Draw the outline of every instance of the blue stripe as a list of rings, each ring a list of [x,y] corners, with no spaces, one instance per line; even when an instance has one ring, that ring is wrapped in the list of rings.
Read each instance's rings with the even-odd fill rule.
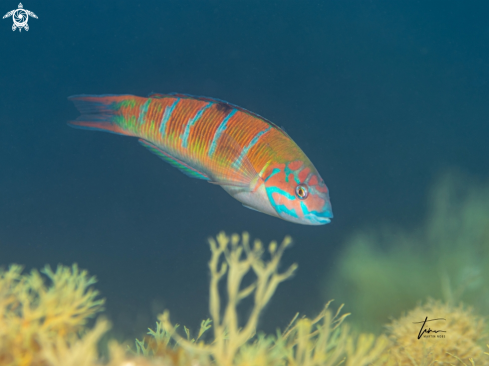
[[[190,119],[189,120],[186,126],[182,139],[182,147],[187,148],[188,143],[188,139],[190,131],[190,128],[194,125],[197,120],[199,120],[202,115],[206,109],[207,109],[213,105],[212,103],[208,103],[198,111],[194,117]]]
[[[295,200],[296,197],[281,189],[277,187],[272,186],[266,188],[267,194],[270,196],[268,197],[272,197],[272,193],[277,193],[285,197],[290,200]]]
[[[274,168],[272,171],[272,172],[265,180],[266,183],[270,178],[276,174],[280,173],[281,170],[277,168]]]
[[[216,131],[208,153],[209,158],[210,156],[211,158],[214,152],[218,141],[223,131],[225,131],[227,127],[227,123],[229,120],[237,111],[236,109],[233,109],[223,120]]]
[[[159,130],[162,136],[166,135],[165,134],[166,129],[166,125],[172,114],[177,104],[180,100],[180,98],[177,98],[170,107],[165,107],[165,110],[162,117],[161,124]]]
[[[270,125],[267,129],[260,132],[256,134],[256,135],[250,142],[246,147],[244,147],[239,157],[232,165],[233,168],[239,168],[242,163],[242,160],[248,152],[258,141],[260,137],[271,129]]]
[[[329,210],[325,210],[324,212],[313,211],[309,211],[309,210],[306,204],[302,201],[300,203],[304,218],[310,220],[312,223],[325,224],[330,222],[333,215]]]
[[[138,122],[139,124],[143,124],[147,112],[150,104],[152,100],[150,99],[148,99],[140,108],[140,113],[138,118]]]
[[[277,193],[285,197],[290,200],[295,200],[295,196],[291,195],[287,192],[280,189],[276,187],[272,186],[273,187],[268,187],[266,188],[266,192],[270,202],[280,216],[283,217],[281,214],[284,213],[290,216],[295,218],[299,218],[298,214],[297,213],[294,208],[290,209],[284,204],[277,204],[274,199],[273,197],[273,193]]]
[[[285,206],[286,205],[278,205],[277,204],[276,209],[280,216],[281,213],[285,213],[295,218],[299,218],[299,217],[294,208],[290,209]]]
[[[298,170],[292,171],[289,167],[287,163],[284,169],[285,177],[285,182],[289,183],[289,175],[292,174],[296,183],[299,184],[300,184],[300,179],[299,181],[298,175],[301,170]]]

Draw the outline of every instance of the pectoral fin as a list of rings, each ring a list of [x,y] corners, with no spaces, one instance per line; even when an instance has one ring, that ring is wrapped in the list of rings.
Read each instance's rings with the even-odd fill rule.
[[[153,153],[158,156],[162,159],[178,169],[183,173],[189,177],[194,178],[206,180],[210,179],[208,176],[187,164],[165,152],[161,149],[156,146],[145,140],[140,139],[139,141],[141,145],[145,147]]]
[[[263,181],[252,165],[246,154],[242,155],[243,148],[227,133],[222,133],[220,139],[218,151],[219,157],[217,161],[226,163],[216,163],[215,172],[210,183],[224,186],[241,188],[242,190],[252,191],[256,190],[260,183]]]
[[[251,207],[244,204],[242,204],[243,206],[244,207],[249,209],[252,210],[259,212],[262,212],[256,209]]]

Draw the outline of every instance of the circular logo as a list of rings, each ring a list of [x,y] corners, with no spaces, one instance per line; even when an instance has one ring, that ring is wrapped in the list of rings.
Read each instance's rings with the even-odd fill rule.
[[[14,11],[13,16],[12,16],[14,24],[19,28],[21,28],[25,26],[27,24],[28,20],[28,14],[25,9],[20,8]]]

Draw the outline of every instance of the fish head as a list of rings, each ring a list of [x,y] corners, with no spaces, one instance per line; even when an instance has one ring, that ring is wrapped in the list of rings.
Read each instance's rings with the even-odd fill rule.
[[[271,164],[267,169],[264,179],[264,184],[267,197],[277,216],[285,220],[300,224],[311,225],[321,225],[329,223],[333,215],[330,201],[328,188],[313,165],[309,162],[298,160],[287,163],[277,164]]]

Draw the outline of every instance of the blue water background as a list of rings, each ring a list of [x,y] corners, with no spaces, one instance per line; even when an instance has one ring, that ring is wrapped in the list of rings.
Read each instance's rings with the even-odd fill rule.
[[[267,242],[291,234],[296,244],[284,257],[284,266],[296,261],[300,266],[296,276],[280,286],[260,323],[260,329],[284,328],[297,310],[312,315],[320,310],[325,298],[321,286],[345,239],[357,229],[392,222],[409,228],[421,220],[426,210],[426,194],[434,178],[444,169],[455,166],[476,177],[487,178],[489,163],[489,3],[454,1],[132,1],[24,1],[23,6],[37,14],[40,19],[29,19],[30,31],[11,32],[12,18],[0,20],[0,264],[19,263],[29,268],[75,262],[98,277],[97,287],[107,299],[107,311],[120,337],[140,336],[163,308],[170,308],[172,320],[194,328],[208,315],[207,238],[222,230],[232,232],[248,231]],[[72,129],[65,124],[79,115],[67,97],[76,94],[132,94],[144,96],[151,92],[180,92],[220,98],[251,110],[283,126],[314,163],[330,189],[335,218],[330,225],[315,227],[296,225],[246,209],[217,186],[190,179],[142,148],[134,138]],[[16,1],[1,1],[1,15],[17,7]]]

